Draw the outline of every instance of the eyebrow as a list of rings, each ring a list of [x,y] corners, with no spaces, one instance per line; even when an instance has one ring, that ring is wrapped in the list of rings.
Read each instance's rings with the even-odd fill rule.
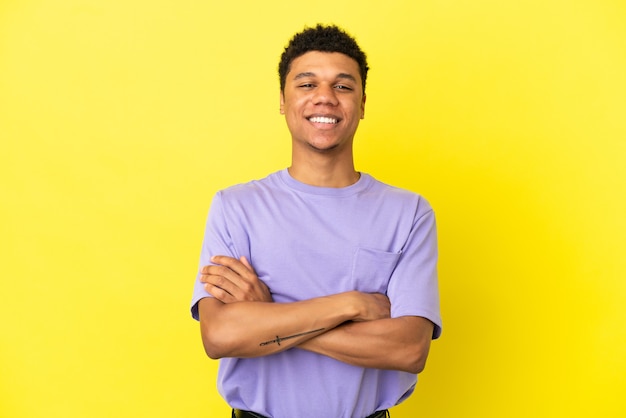
[[[304,72],[297,74],[293,79],[294,81],[302,78],[311,77],[315,77],[316,75],[315,73],[311,72]],[[355,77],[350,74],[346,73],[340,73],[338,74],[337,74],[336,78],[341,79],[347,79],[352,81],[356,83],[357,81]]]

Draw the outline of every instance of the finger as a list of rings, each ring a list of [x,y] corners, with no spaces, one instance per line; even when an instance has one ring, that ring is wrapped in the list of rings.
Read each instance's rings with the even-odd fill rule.
[[[208,264],[202,267],[200,271],[201,274],[210,274],[209,270],[212,266],[217,265],[225,265],[230,262],[228,260],[232,260],[236,261],[236,259],[228,256],[219,255],[215,256],[211,256],[210,258],[210,262],[214,264]]]
[[[233,297],[236,298],[241,291],[231,280],[223,275],[219,274],[208,274],[206,275],[201,275],[200,280],[204,285],[205,289],[210,293],[215,296],[214,293],[216,293],[220,298],[228,296],[221,293],[224,292]],[[227,271],[231,271],[224,267],[219,267]]]
[[[216,264],[225,265],[230,262],[233,261],[237,261],[237,259],[233,257],[222,255],[213,255],[215,256],[211,256],[210,260],[211,262]]]
[[[248,269],[256,274],[255,270],[254,269],[248,260],[245,256],[241,256],[239,260],[245,265]]]
[[[207,265],[209,266],[205,266],[202,270],[201,275],[205,275],[226,276],[236,274],[235,272],[228,267],[220,265]]]
[[[237,300],[244,300],[247,293],[248,295],[253,288],[255,275],[253,274],[251,278],[243,277],[227,266],[219,265],[211,265],[206,269],[208,273],[200,276],[200,281],[217,287],[227,292]],[[245,266],[241,265],[241,269],[246,269]],[[249,276],[251,274],[248,270]]]
[[[215,256],[210,259],[214,263],[227,267],[237,274],[243,278],[250,280],[254,280],[255,276],[254,270],[247,261],[247,265],[243,262],[239,260],[232,257],[224,256]]]
[[[217,266],[215,265],[220,265],[220,263],[216,263],[212,264],[209,264],[202,267],[200,271],[201,274],[211,274],[211,268],[213,268]],[[213,258],[212,257],[211,262],[213,262]]]
[[[243,264],[249,270],[254,272],[253,268],[245,256],[241,256],[238,260],[233,257],[220,255],[210,257],[210,261],[216,265],[221,265],[230,267],[239,265],[239,263]],[[203,274],[207,274],[209,273],[208,269],[213,265],[207,265],[202,267],[201,272]]]
[[[235,287],[240,286],[245,286],[246,280],[229,267],[224,265],[208,265],[203,268],[200,277],[200,281],[206,283],[210,283],[225,289],[230,293],[234,295],[233,291],[236,291]]]
[[[215,256],[211,258],[211,262],[217,264],[209,266],[204,270],[211,275],[221,276],[227,283],[220,284],[222,280],[221,278],[212,279],[217,286],[225,290],[232,295],[235,300],[241,301],[245,300],[266,301],[272,301],[271,295],[266,285],[258,277],[252,266],[245,256],[236,259],[228,256]]]
[[[213,285],[209,283],[204,285],[205,290],[215,298],[219,300],[224,303],[229,303],[235,301],[234,297],[229,293],[223,289],[219,287]]]

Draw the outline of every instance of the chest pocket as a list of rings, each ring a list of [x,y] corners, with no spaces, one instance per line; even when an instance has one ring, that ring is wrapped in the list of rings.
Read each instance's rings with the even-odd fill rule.
[[[354,253],[351,278],[354,290],[370,293],[386,293],[390,278],[398,262],[401,252],[395,253],[368,248],[358,247]]]

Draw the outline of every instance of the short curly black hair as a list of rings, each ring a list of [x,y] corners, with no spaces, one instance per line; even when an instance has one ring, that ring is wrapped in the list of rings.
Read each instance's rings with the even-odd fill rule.
[[[344,54],[355,60],[359,67],[362,84],[363,92],[365,92],[366,79],[369,68],[367,62],[366,54],[360,48],[355,39],[340,28],[335,25],[326,25],[318,24],[312,28],[306,28],[301,32],[294,35],[282,53],[278,68],[280,83],[280,90],[284,91],[286,77],[291,67],[292,61],[302,55],[311,51],[332,52],[336,52]]]

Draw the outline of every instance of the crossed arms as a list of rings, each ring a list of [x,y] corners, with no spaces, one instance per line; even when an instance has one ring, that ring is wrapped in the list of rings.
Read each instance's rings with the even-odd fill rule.
[[[201,299],[198,304],[203,345],[208,356],[212,358],[231,357],[255,357],[273,354],[295,347],[331,357],[346,363],[362,367],[399,370],[417,374],[423,370],[428,354],[434,326],[427,318],[414,316],[390,318],[390,300],[384,295],[352,291],[290,303],[274,303],[269,289],[258,277],[253,268],[245,258],[237,259],[225,256],[211,257],[212,264],[202,268],[200,280],[207,292],[214,297]]]

